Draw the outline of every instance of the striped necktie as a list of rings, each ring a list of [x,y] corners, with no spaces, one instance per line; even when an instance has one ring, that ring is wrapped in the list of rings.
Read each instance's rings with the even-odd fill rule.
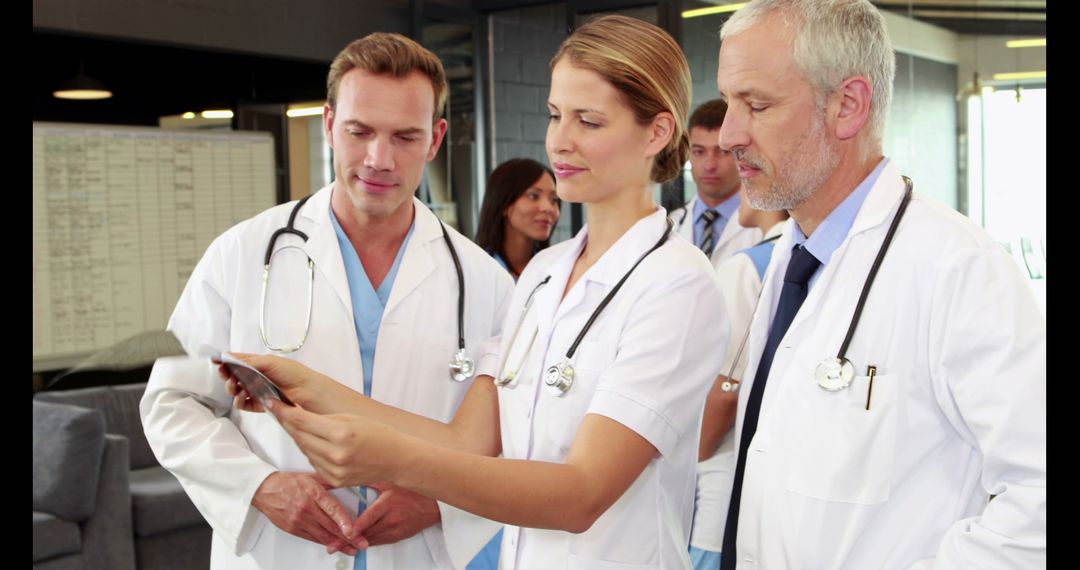
[[[711,209],[707,209],[702,213],[701,218],[705,222],[702,236],[701,249],[707,257],[711,257],[715,246],[715,238],[713,230],[713,226],[716,220],[720,218],[720,214],[715,210]]]

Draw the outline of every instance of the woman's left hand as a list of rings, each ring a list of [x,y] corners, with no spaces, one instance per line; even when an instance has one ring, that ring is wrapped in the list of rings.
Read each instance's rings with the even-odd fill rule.
[[[384,423],[367,418],[345,414],[321,415],[293,406],[274,401],[271,411],[294,440],[321,476],[336,487],[352,486],[393,481],[403,455],[403,448],[408,438]]]

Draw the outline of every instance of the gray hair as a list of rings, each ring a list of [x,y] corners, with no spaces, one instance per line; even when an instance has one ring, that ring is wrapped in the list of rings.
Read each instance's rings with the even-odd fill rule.
[[[732,15],[721,28],[721,40],[744,31],[758,23],[767,15],[777,11],[794,30],[793,55],[794,62],[815,88],[819,108],[823,106],[827,96],[846,79],[853,76],[864,76],[869,78],[872,88],[869,123],[872,141],[881,144],[891,102],[895,69],[895,56],[881,13],[868,0],[753,0]]]

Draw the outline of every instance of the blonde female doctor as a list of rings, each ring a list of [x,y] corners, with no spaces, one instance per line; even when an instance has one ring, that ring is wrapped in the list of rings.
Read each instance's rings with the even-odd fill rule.
[[[449,425],[433,421],[378,403],[294,362],[272,357],[251,357],[250,362],[279,384],[298,408],[277,403],[272,410],[321,475],[337,486],[388,482],[506,524],[501,551],[501,568],[575,568],[602,569],[690,568],[687,548],[695,491],[695,468],[704,396],[718,372],[729,334],[721,295],[710,264],[695,247],[671,231],[671,223],[652,198],[651,183],[667,181],[679,173],[687,155],[686,116],[690,101],[690,71],[679,47],[668,34],[653,25],[622,16],[606,16],[582,26],[565,41],[553,59],[546,146],[562,200],[587,204],[587,226],[573,239],[539,252],[520,277],[504,324],[497,376],[478,379]],[[226,385],[240,407],[254,410],[256,405],[232,378]]]

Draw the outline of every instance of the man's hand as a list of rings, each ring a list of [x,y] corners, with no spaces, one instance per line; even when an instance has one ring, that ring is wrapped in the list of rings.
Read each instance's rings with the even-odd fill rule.
[[[441,520],[441,515],[435,500],[389,484],[376,484],[370,486],[380,492],[376,500],[372,502],[354,523],[354,529],[372,546],[395,543],[413,536]]]
[[[251,505],[267,516],[275,526],[293,535],[327,546],[327,551],[331,554],[340,550],[354,557],[359,550],[367,548],[367,540],[354,531],[354,524],[347,510],[328,490],[330,486],[313,474],[278,471],[267,477],[256,492]],[[359,535],[354,539],[347,538],[354,534]]]

